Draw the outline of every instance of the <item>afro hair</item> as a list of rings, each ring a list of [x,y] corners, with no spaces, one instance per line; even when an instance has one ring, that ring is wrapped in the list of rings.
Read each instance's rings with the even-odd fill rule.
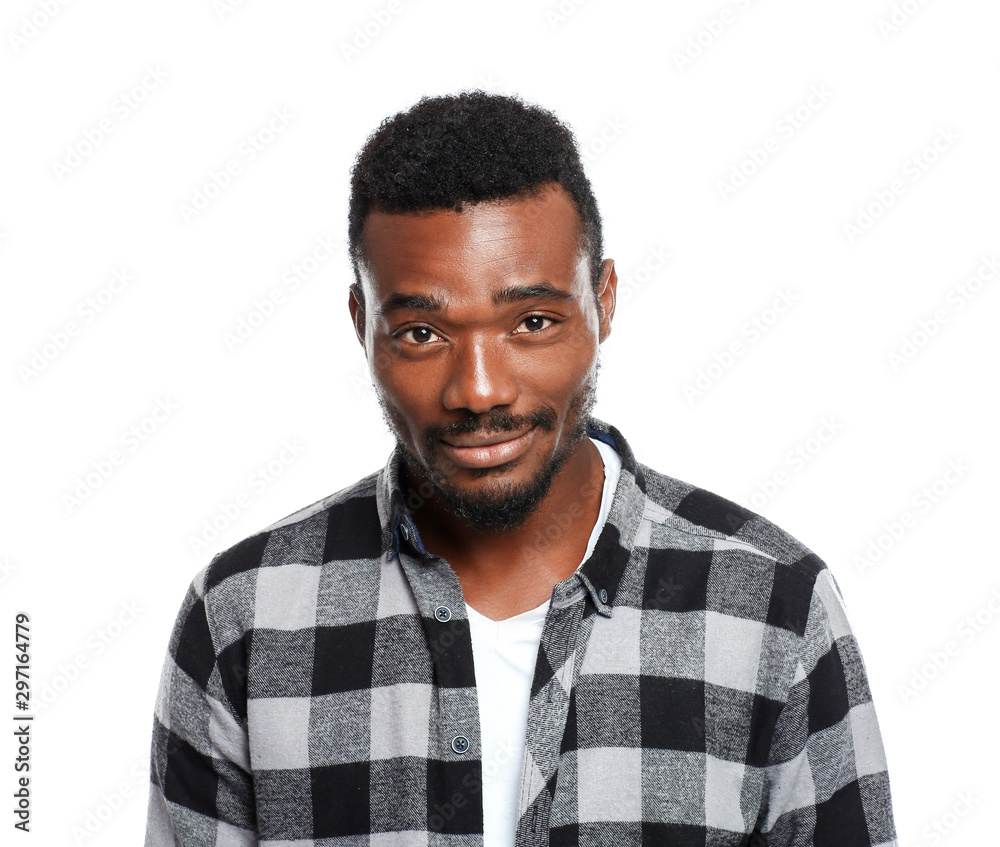
[[[530,197],[547,184],[559,183],[572,199],[581,221],[581,246],[589,257],[592,283],[596,289],[600,279],[603,244],[601,218],[591,186],[584,172],[574,134],[551,112],[511,96],[472,91],[452,95],[425,97],[408,110],[387,119],[371,134],[358,154],[352,173],[349,212],[349,249],[356,280],[360,282],[359,264],[364,260],[362,236],[365,219],[374,208],[394,214],[444,209],[461,212],[465,204]]]

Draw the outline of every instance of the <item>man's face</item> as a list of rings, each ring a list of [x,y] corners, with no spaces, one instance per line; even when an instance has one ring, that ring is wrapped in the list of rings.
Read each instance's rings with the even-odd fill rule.
[[[572,201],[562,187],[549,186],[534,198],[469,205],[462,213],[439,211],[414,214],[371,213],[365,223],[364,307],[351,295],[351,313],[366,353],[386,419],[403,450],[407,473],[430,482],[443,506],[478,529],[508,529],[521,524],[546,494],[555,476],[586,433],[586,419],[593,404],[599,345],[610,331],[616,280],[611,262],[606,260],[599,293],[604,315],[600,314],[589,273],[589,259],[579,243],[580,221]]]

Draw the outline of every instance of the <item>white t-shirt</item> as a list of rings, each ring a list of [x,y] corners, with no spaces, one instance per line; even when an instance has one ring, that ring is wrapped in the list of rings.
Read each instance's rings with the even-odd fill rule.
[[[473,648],[482,734],[483,794],[485,836],[484,847],[512,847],[516,833],[518,797],[523,763],[531,681],[544,622],[549,606],[548,601],[535,608],[501,621],[491,620],[467,605]],[[621,459],[612,447],[592,438],[603,458],[605,475],[600,511],[581,564],[590,557],[607,518],[621,469]]]

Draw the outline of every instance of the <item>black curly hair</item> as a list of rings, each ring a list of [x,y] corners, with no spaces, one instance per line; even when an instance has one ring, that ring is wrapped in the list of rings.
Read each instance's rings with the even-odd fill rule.
[[[556,182],[570,195],[581,221],[581,246],[589,256],[591,277],[595,292],[600,280],[603,249],[602,223],[593,190],[584,172],[576,141],[571,131],[553,113],[512,96],[470,90],[453,95],[425,97],[409,109],[383,121],[358,153],[352,172],[349,211],[349,252],[360,297],[360,265],[364,260],[362,233],[366,217],[375,207],[393,214],[437,209],[461,212],[464,204],[535,196],[544,185]]]

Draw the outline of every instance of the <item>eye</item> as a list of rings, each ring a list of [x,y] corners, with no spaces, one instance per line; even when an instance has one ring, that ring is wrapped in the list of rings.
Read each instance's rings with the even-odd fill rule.
[[[552,319],[541,315],[531,315],[524,319],[519,326],[519,329],[515,332],[521,332],[520,327],[524,327],[524,331],[531,333],[539,332],[546,329],[555,322]]]
[[[429,328],[425,326],[417,326],[406,329],[394,337],[406,340],[418,344],[425,344],[439,339],[440,337]]]

